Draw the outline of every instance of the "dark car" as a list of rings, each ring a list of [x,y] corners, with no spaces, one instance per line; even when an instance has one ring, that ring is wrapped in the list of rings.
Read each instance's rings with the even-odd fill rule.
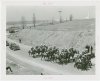
[[[9,33],[15,33],[15,30],[9,30]]]
[[[11,44],[10,44],[9,48],[12,50],[17,51],[15,50],[20,50],[20,47],[14,43],[13,43]]]

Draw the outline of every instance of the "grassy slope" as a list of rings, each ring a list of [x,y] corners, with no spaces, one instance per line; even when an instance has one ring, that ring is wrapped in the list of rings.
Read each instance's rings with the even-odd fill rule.
[[[95,27],[95,23],[94,19],[90,19],[92,20],[75,20],[71,22],[67,22],[59,24],[46,26],[39,26],[34,29],[35,28],[31,29],[26,29],[22,30],[17,34],[11,37],[13,38],[16,39],[14,38],[18,39],[16,38],[22,38],[23,43],[26,44],[35,46],[38,45],[45,44],[51,46],[56,46],[60,48],[65,48],[65,47],[67,48],[74,47],[80,50],[81,51],[84,47],[84,46],[88,44],[94,46],[95,40],[95,31],[94,33]],[[16,36],[18,37],[15,37]]]

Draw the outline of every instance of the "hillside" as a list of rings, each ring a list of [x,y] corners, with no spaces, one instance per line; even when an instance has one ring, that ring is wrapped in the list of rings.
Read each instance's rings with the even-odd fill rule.
[[[41,60],[41,58],[34,58],[30,56],[29,57],[28,51],[32,48],[30,47],[34,47],[38,45],[56,46],[56,47],[61,49],[65,48],[69,48],[68,49],[72,47],[74,48],[81,52],[85,50],[84,47],[87,45],[92,45],[94,49],[95,47],[95,20],[93,19],[89,19],[91,20],[75,20],[70,22],[66,22],[53,25],[43,26],[36,26],[36,28],[28,28],[22,29],[18,28],[19,31],[15,32],[17,33],[8,33],[7,31],[7,38],[6,40],[10,43],[16,43],[20,48],[20,50],[16,51],[11,50],[7,45],[6,50],[6,58],[7,60],[6,65],[11,67],[13,71],[13,72],[6,71],[6,74],[13,75],[39,75],[42,73],[45,75],[65,75],[91,75],[95,74],[95,58],[91,60],[93,64],[92,68],[90,70],[84,71],[78,69],[73,67],[74,65],[74,63],[70,63],[63,65],[58,64],[58,63],[46,61],[45,60]],[[19,43],[19,39],[21,39],[22,43]],[[92,50],[95,51],[95,49]],[[17,28],[16,29],[17,31]]]
[[[38,45],[44,44],[50,46],[56,46],[60,48],[67,48],[74,47],[78,49],[80,50],[78,51],[82,51],[82,49],[84,50],[83,48],[88,44],[93,46],[94,48],[95,40],[95,20],[93,19],[89,19],[91,20],[76,20],[69,22],[67,22],[59,24],[52,25],[46,26],[39,26],[35,28],[29,29],[24,29],[19,32],[9,36],[11,37],[9,38],[16,39],[17,42],[19,38],[21,38],[23,43],[27,45],[35,46]]]

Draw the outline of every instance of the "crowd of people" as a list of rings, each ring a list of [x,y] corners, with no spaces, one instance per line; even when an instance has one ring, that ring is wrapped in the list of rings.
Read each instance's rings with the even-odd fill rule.
[[[40,57],[42,61],[43,59],[47,61],[54,62],[61,64],[67,64],[73,62],[75,63],[74,66],[75,67],[82,70],[87,70],[92,67],[91,59],[95,57],[95,54],[93,52],[93,47],[88,45],[86,45],[85,50],[81,53],[79,53],[79,51],[73,48],[58,50],[60,49],[55,46],[53,47],[49,47],[45,45],[40,45],[42,46],[37,46],[33,48],[33,47],[28,51],[29,55],[33,57],[34,58]]]
[[[72,48],[66,49],[68,48],[64,49],[60,49],[55,46],[51,47],[49,47],[45,45],[39,45],[41,46],[32,47],[28,52],[29,56],[32,56],[34,58],[38,58],[38,57],[42,59],[40,60],[47,60],[45,61],[55,62],[63,65],[64,64],[72,63],[72,62],[74,63],[74,67],[75,67],[82,70],[87,70],[92,67],[91,59],[95,57],[95,52],[94,54],[93,49],[94,51],[93,46],[87,45],[85,46],[85,50],[80,53],[79,50],[74,49],[76,48]],[[6,41],[8,47],[9,45],[10,49],[15,50],[13,51],[18,50],[21,48],[17,45],[15,44],[12,44],[14,43],[8,45],[8,42]]]

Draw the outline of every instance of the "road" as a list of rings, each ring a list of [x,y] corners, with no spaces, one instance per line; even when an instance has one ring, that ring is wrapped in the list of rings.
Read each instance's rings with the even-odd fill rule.
[[[37,62],[33,59],[28,56],[27,58],[25,55],[22,55],[26,53],[20,52],[20,51],[24,51],[28,53],[28,50],[32,47],[24,45],[11,40],[12,39],[7,39],[7,41],[15,43],[20,46],[21,50],[19,51],[18,52],[10,50],[11,49],[7,48],[7,59],[9,59],[15,62],[16,63],[17,63],[23,66],[24,67],[30,68],[34,71],[38,71],[36,72],[40,74],[40,73],[49,74],[47,75],[51,74],[55,74],[53,75],[58,74],[67,74],[63,71],[60,71],[59,69],[59,71],[55,68],[48,66],[44,63],[44,65],[42,62],[42,64],[38,62]]]
[[[53,63],[42,60],[39,58],[35,58],[35,59],[28,55],[28,50],[32,47],[30,46],[29,46],[19,43],[7,38],[7,40],[8,42],[15,43],[20,46],[21,50],[17,51],[10,50],[8,46],[7,49],[7,59],[9,59],[18,64],[28,69],[29,69],[34,72],[35,75],[39,74],[38,75],[42,73],[46,75],[86,75],[90,74],[88,75],[95,74],[94,68],[90,68],[92,69],[88,71],[82,71],[75,68],[74,69],[74,65],[71,63],[67,65],[63,65],[63,66],[56,63]]]

